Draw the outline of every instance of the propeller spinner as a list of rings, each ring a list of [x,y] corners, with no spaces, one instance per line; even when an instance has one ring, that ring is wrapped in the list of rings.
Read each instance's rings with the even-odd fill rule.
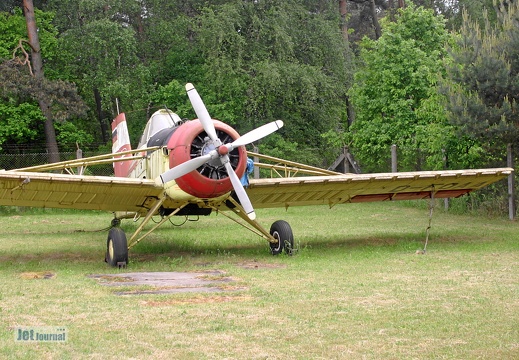
[[[235,192],[242,206],[250,219],[254,220],[256,216],[253,207],[241,182],[230,163],[228,153],[237,147],[246,145],[258,140],[278,130],[283,126],[283,122],[279,120],[266,124],[247,133],[230,143],[222,144],[221,140],[218,138],[214,124],[199,94],[192,84],[188,83],[186,86],[186,91],[198,118],[204,130],[212,142],[215,148],[206,154],[192,159],[178,165],[163,173],[160,177],[163,184],[181,177],[195,170],[206,163],[213,160],[219,159],[220,163],[224,166],[233,186]]]

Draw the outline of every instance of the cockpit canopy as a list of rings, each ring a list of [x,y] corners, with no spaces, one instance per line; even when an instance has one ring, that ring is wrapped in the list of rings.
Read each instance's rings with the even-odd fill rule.
[[[145,147],[147,144],[150,138],[162,130],[175,127],[181,124],[183,122],[178,115],[169,110],[165,109],[160,109],[153,114],[149,119],[139,143],[138,148]]]

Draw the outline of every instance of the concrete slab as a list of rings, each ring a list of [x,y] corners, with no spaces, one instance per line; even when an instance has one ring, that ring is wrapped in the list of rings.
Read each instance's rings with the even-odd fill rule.
[[[240,290],[245,288],[230,285],[235,279],[225,276],[225,272],[217,270],[197,272],[138,272],[114,274],[99,274],[89,275],[89,277],[97,280],[100,285],[112,287],[131,287],[135,286],[136,290],[126,290],[114,293],[121,295],[160,294],[194,292],[216,292]],[[139,287],[145,287],[144,289]]]

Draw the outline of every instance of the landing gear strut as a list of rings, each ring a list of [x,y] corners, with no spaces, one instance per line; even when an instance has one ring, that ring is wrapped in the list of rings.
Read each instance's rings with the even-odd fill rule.
[[[107,240],[106,262],[111,266],[120,268],[125,267],[128,263],[128,249],[126,236],[124,232],[121,228],[117,227],[112,227],[109,232]]]
[[[272,224],[270,230],[270,234],[279,241],[276,243],[270,243],[270,249],[272,254],[276,255],[280,254],[284,250],[287,255],[292,255],[294,247],[294,243],[293,234],[292,230],[290,226],[286,221],[282,220],[278,220]]]

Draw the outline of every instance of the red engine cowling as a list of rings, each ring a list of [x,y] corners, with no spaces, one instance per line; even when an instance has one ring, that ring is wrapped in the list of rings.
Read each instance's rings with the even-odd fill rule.
[[[216,159],[209,162],[195,170],[175,180],[177,185],[185,192],[196,197],[203,198],[211,198],[220,196],[232,190],[232,184],[223,165],[221,165],[220,160]],[[203,155],[214,149],[211,143],[206,141],[207,136],[199,120],[192,120],[180,126],[172,135],[168,142],[169,156],[170,160],[168,165],[172,168],[195,157]],[[245,147],[241,146],[228,153],[230,162],[238,177],[241,177],[244,173],[246,165],[246,152]],[[241,136],[232,128],[226,124],[214,119],[214,124],[218,138],[222,141],[222,144],[230,143]]]

